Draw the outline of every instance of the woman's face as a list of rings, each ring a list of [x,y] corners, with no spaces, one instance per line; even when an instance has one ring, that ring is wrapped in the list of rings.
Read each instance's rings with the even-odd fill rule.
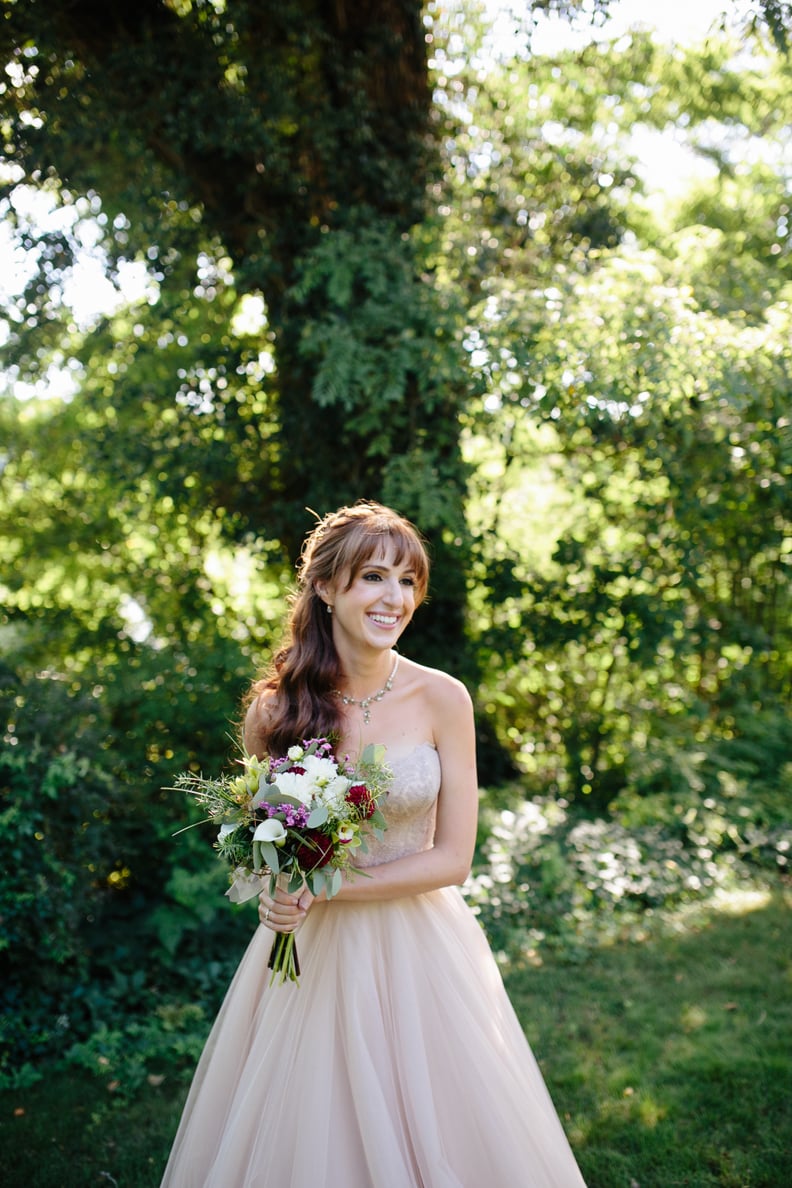
[[[333,607],[333,636],[337,647],[344,644],[382,649],[393,647],[409,623],[416,608],[416,573],[408,561],[396,562],[396,548],[391,538],[386,538],[382,545],[354,575],[343,574],[335,584],[316,588],[326,602]]]

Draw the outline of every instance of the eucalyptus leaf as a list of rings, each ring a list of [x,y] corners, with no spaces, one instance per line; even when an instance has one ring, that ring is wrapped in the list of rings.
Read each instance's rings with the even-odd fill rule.
[[[377,744],[371,743],[366,745],[361,754],[360,761],[360,766],[380,766],[385,762],[386,748],[383,744]]]
[[[325,806],[321,805],[315,808],[310,814],[307,821],[307,827],[312,828],[317,828],[326,823],[329,816],[328,810]]]
[[[268,794],[265,798],[270,804],[282,804],[297,808],[304,807],[303,802],[291,796],[281,793],[276,784],[269,785]]]
[[[254,865],[259,869],[264,866],[268,867],[275,875],[280,871],[280,861],[277,848],[270,842],[262,841],[254,841],[253,845]]]

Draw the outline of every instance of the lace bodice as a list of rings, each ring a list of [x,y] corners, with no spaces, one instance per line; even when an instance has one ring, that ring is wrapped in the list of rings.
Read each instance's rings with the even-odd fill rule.
[[[381,807],[388,826],[381,841],[372,836],[367,837],[368,852],[356,854],[356,865],[363,867],[376,865],[408,854],[430,849],[433,840],[435,824],[437,798],[440,786],[440,761],[436,750],[431,743],[423,743],[404,755],[393,759],[385,756],[393,771],[393,779],[388,793]]]

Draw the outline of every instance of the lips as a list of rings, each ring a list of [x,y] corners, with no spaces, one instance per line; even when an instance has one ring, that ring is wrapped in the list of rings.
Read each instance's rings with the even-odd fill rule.
[[[386,627],[394,627],[399,621],[398,616],[394,615],[374,614],[369,614],[368,617],[376,624]]]

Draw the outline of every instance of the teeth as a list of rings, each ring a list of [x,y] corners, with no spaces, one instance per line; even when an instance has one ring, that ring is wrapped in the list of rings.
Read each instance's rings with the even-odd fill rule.
[[[397,617],[393,616],[379,615],[373,614],[369,616],[376,622],[385,625],[394,625],[397,621]]]

